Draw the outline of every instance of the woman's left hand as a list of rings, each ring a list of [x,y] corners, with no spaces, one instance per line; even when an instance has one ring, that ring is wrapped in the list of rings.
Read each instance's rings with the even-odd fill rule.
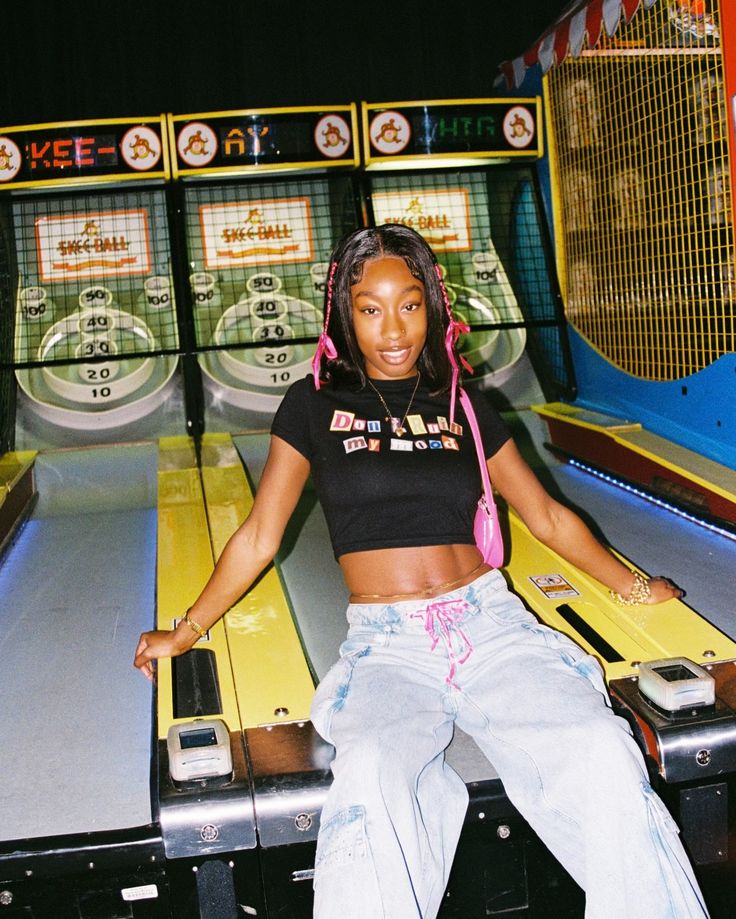
[[[646,602],[649,604],[654,604],[667,601],[674,598],[679,599],[685,596],[685,592],[674,584],[669,578],[662,576],[658,576],[648,579],[650,591],[650,595]]]

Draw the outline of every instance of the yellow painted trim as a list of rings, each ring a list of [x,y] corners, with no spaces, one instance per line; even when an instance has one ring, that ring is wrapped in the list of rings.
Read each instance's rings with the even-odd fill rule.
[[[166,128],[168,136],[171,159],[171,175],[174,180],[179,179],[178,163],[176,143],[176,138],[174,128],[173,115],[169,112],[166,117]]]
[[[565,421],[577,426],[582,427],[602,433],[630,451],[653,461],[665,468],[682,476],[714,493],[729,500],[736,500],[736,494],[699,475],[691,470],[687,470],[638,444],[631,441],[624,436],[627,431],[646,430],[638,423],[624,424],[610,428],[575,418],[573,412],[555,410],[555,404],[544,406],[531,406],[534,411],[541,415]],[[556,405],[565,405],[560,402]]]
[[[537,126],[537,132],[539,140],[538,146],[539,150],[539,157],[542,158],[545,154],[545,132],[546,112],[543,106],[543,100],[539,95],[535,97],[535,114]]]
[[[400,162],[408,160],[421,162],[426,161],[430,166],[433,161],[472,160],[490,160],[499,159],[505,161],[509,159],[525,158],[529,159],[533,157],[537,160],[540,156],[536,147],[531,151],[486,151],[466,153],[453,152],[449,153],[413,154],[396,154],[385,156],[371,156],[365,161],[365,165],[370,165],[375,163]]]
[[[548,154],[550,186],[553,216],[553,230],[554,236],[556,265],[563,305],[567,303],[567,289],[568,283],[566,267],[566,256],[565,235],[563,229],[563,215],[562,198],[559,177],[559,169],[556,151],[556,137],[552,115],[550,95],[550,80],[547,74],[543,76],[543,96],[545,111],[545,122],[549,133]]]
[[[212,551],[201,481],[192,442],[188,437],[162,438],[159,444],[157,567],[157,628],[170,629],[197,597],[210,575],[213,567]],[[216,656],[222,713],[210,713],[223,719],[231,732],[242,730],[239,715],[224,625],[218,621],[210,631],[210,641],[198,641],[197,646],[213,651]],[[185,719],[174,719],[171,660],[163,659],[157,664],[157,729],[159,738],[165,738],[171,724]]]
[[[69,121],[20,125],[5,127],[0,127],[0,132],[17,132],[72,127],[83,127],[91,125],[109,125],[142,124],[158,122],[163,126],[164,115],[160,114],[146,117],[122,118],[92,119],[77,121]]]
[[[161,126],[161,137],[164,165],[165,179],[170,180],[172,173],[172,159],[168,133],[169,127],[166,115],[162,113],[160,122]]]
[[[176,178],[208,175],[226,177],[235,177],[245,174],[272,172],[288,173],[312,171],[338,167],[357,168],[358,164],[357,160],[340,160],[328,162],[317,161],[306,163],[285,163],[261,164],[234,168],[230,166],[177,169]]]
[[[565,403],[556,402],[543,405],[533,405],[529,407],[534,411],[542,416],[565,421],[580,427],[605,433],[624,430],[628,431],[641,430],[641,423],[624,421],[614,426],[605,426],[576,417],[585,410]]]
[[[382,110],[394,108],[412,108],[429,106],[436,107],[454,105],[475,105],[502,104],[507,103],[512,104],[533,104],[538,97],[483,97],[485,98],[446,99],[397,101],[376,103],[362,102],[361,105],[367,110]]]
[[[361,146],[360,125],[358,109],[356,103],[351,103],[350,106],[351,119],[350,119],[353,141],[354,159],[356,167],[361,166]]]
[[[0,456],[0,506],[4,503],[8,494],[33,464],[38,451],[19,451],[17,452],[10,452]]]
[[[368,121],[369,112],[368,103],[362,102],[360,111],[361,117],[363,161],[366,166],[370,161],[370,149],[369,126],[369,119]]]
[[[14,452],[9,452],[0,456],[0,486],[4,486],[9,490],[13,487],[20,478],[34,462],[37,455],[37,451],[16,451]]]
[[[138,173],[118,175],[54,179],[40,181],[11,183],[7,185],[0,185],[0,193],[23,188],[37,188],[60,187],[68,188],[92,185],[105,185],[130,181],[153,180],[166,180],[170,177],[167,172],[159,171],[150,173]]]
[[[224,616],[242,724],[244,728],[279,722],[278,710],[286,711],[285,720],[299,721],[308,719],[314,684],[280,579],[275,568],[270,567],[239,602]],[[206,497],[208,518],[214,552],[218,557],[230,536],[250,512],[254,499],[238,454],[229,435],[204,435],[202,449],[202,478]]]
[[[297,113],[336,112],[345,112],[355,108],[355,102],[350,104],[288,107],[264,108],[202,112],[174,115],[170,113],[169,117],[173,122],[188,121],[195,119],[200,119],[260,115]]]
[[[617,605],[610,597],[606,588],[590,576],[584,574],[534,538],[520,519],[512,510],[508,514],[511,536],[510,561],[506,570],[516,591],[544,623],[566,634],[599,659],[608,680],[629,676],[637,672],[633,662],[685,655],[700,665],[736,658],[736,643],[679,600],[672,600],[662,604],[625,607]],[[566,603],[625,658],[623,662],[608,663],[600,659],[597,651],[568,624],[556,608]],[[531,582],[530,577],[559,574],[579,593],[578,597],[549,599]],[[714,651],[714,657],[704,657],[704,651]],[[620,556],[626,565],[635,568],[629,561]]]
[[[609,435],[612,439],[633,452],[657,462],[661,466],[681,475],[693,482],[727,499],[736,500],[736,493],[729,491],[706,479],[691,470],[686,470],[676,464],[657,454],[650,451],[645,448],[630,441],[613,431]]]

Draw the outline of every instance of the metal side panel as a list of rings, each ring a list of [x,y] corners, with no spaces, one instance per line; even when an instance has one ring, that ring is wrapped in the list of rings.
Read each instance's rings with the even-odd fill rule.
[[[321,739],[309,722],[299,722],[246,729],[246,739],[252,770],[259,842],[264,848],[316,841],[319,825],[319,817],[331,780],[330,764],[334,755],[334,748]]]
[[[168,859],[199,858],[256,848],[255,815],[249,775],[243,746],[242,733],[231,732],[230,745],[233,764],[233,778],[226,784],[220,785],[204,780],[185,789],[176,788],[169,774],[166,741],[159,741],[160,777],[159,787],[160,821],[166,855]]]

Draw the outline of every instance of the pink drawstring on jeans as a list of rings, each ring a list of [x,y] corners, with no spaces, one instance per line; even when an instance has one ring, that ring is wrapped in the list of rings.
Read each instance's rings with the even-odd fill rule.
[[[458,665],[462,665],[469,657],[473,650],[472,643],[460,625],[469,607],[466,600],[447,600],[429,604],[425,609],[411,614],[411,618],[417,618],[424,617],[424,624],[425,630],[432,640],[431,652],[435,649],[441,637],[447,650],[450,665],[450,669],[445,681],[454,688],[459,689],[454,680]],[[459,636],[463,643],[463,656],[458,659],[453,644],[453,635]]]

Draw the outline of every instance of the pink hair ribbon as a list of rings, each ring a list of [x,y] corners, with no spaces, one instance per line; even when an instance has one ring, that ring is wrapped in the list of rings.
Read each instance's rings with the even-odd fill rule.
[[[450,401],[450,424],[454,424],[456,396],[459,379],[458,357],[464,369],[471,374],[474,372],[472,368],[462,355],[457,355],[456,344],[461,334],[467,334],[470,330],[469,325],[454,318],[447,291],[439,264],[435,262],[435,269],[449,322],[445,337],[445,347],[452,369],[452,379]]]
[[[316,350],[312,360],[312,370],[315,389],[320,390],[320,377],[322,357],[326,355],[328,359],[333,360],[337,357],[337,350],[327,331],[330,319],[333,294],[334,275],[338,266],[338,262],[331,262],[327,285],[327,293],[323,329],[319,337]]]

